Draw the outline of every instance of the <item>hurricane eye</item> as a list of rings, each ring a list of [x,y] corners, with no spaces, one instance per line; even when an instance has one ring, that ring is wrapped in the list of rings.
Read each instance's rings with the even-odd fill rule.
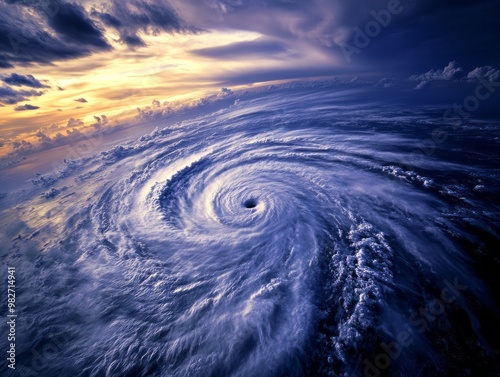
[[[249,209],[254,208],[256,207],[258,203],[256,199],[252,198],[245,200],[243,204],[245,208]]]

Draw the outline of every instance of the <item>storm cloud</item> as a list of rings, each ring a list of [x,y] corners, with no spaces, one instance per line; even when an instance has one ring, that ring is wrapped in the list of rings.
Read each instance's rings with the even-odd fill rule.
[[[255,43],[197,50],[195,54],[222,59],[245,55],[272,54],[278,57],[291,46],[312,46],[342,63],[342,44],[353,43],[358,31],[365,33],[369,24],[372,29],[372,35],[350,64],[343,62],[351,71],[377,70],[392,74],[410,74],[417,71],[425,71],[426,67],[445,66],[449,61],[458,60],[467,71],[482,66],[500,66],[500,52],[496,46],[496,36],[500,34],[500,25],[495,18],[500,12],[500,3],[492,0],[451,2],[443,0],[413,2],[409,0],[355,0],[348,2],[337,0],[315,0],[308,2],[296,0],[259,0],[255,1],[233,0],[196,1],[138,0],[127,2],[109,0],[90,5],[82,0],[73,2],[57,1],[10,0],[0,4],[0,68],[37,63],[46,64],[60,60],[74,59],[97,52],[113,50],[105,29],[115,30],[122,44],[133,50],[147,45],[143,35],[157,35],[161,33],[195,33],[213,30],[243,30],[259,33],[263,39]],[[402,11],[387,17],[387,10],[396,4]],[[379,23],[377,33],[373,34],[375,22]]]

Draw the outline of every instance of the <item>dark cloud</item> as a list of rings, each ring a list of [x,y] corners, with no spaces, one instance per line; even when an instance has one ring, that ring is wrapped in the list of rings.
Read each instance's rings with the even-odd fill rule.
[[[140,0],[132,2],[128,2],[124,3],[123,1],[113,0],[112,3],[112,7],[114,11],[114,15],[125,25],[129,28],[135,28],[135,30],[144,30],[148,27],[157,28],[166,31],[181,31],[181,22],[168,2],[162,1],[152,1]]]
[[[120,40],[132,49],[146,45],[137,33],[154,34],[161,32],[178,32],[191,30],[178,17],[169,2],[158,0],[143,0],[128,2],[113,0],[100,2],[98,8],[86,9],[78,3],[55,0],[28,0],[20,1],[8,0],[0,3],[0,68],[10,68],[16,65],[29,65],[35,63],[48,64],[58,60],[74,59],[92,54],[93,52],[111,50],[111,47],[104,35],[105,26],[116,29],[120,36]]]
[[[87,103],[88,102],[85,98],[82,97],[80,98],[73,100],[79,102],[83,103]]]
[[[39,1],[5,2],[0,2],[0,67],[11,67],[15,65],[29,65],[34,63],[49,64],[57,60],[66,60],[86,56],[97,51],[110,50],[111,48],[105,39],[101,30],[89,19],[87,14],[81,6],[71,3],[46,0]]]
[[[19,111],[34,110],[39,109],[40,107],[33,105],[29,104],[25,104],[23,105],[19,105],[14,108],[15,111]]]
[[[44,93],[42,91],[30,90],[16,90],[10,87],[4,86],[0,86],[0,103],[10,105],[15,104],[22,101],[26,101],[30,97],[35,97],[40,96]]]
[[[115,17],[108,13],[100,13],[93,9],[91,15],[99,17],[106,26],[114,27],[115,28],[119,28],[123,25],[121,21],[120,21]]]
[[[56,14],[48,19],[48,23],[57,34],[63,38],[72,42],[77,41],[83,45],[92,46],[103,49],[110,48],[104,37],[102,31],[97,28],[94,24],[87,16],[85,10],[81,6],[71,3],[61,3]]]
[[[25,86],[33,88],[50,88],[50,86],[44,84],[38,80],[32,75],[23,75],[12,73],[11,75],[1,78],[2,81],[10,85],[15,86]]]
[[[117,30],[120,35],[120,40],[131,48],[135,48],[145,45],[143,41],[138,35],[139,31],[148,34],[156,34],[162,31],[169,32],[179,32],[193,30],[183,23],[171,6],[167,1],[156,0],[139,0],[132,2],[125,2],[116,0],[112,0],[96,8],[92,8],[91,15],[101,20],[102,23]]]
[[[444,67],[451,60],[459,61],[465,72],[484,66],[500,67],[500,50],[498,46],[500,2],[493,0],[466,1],[436,0],[353,0],[256,0],[252,1],[236,0],[136,0],[132,1],[106,0],[89,5],[82,0],[71,2],[56,0],[4,0],[0,5],[0,67],[7,68],[14,65],[47,64],[60,60],[74,59],[111,48],[104,35],[105,28],[114,29],[120,42],[133,49],[146,45],[144,35],[156,35],[160,33],[196,32],[204,30],[242,30],[256,32],[263,36],[260,40],[219,47],[195,50],[193,54],[218,59],[234,59],[266,56],[290,58],[305,53],[312,47],[318,54],[311,57],[310,75],[316,75],[314,56],[321,55],[324,65],[331,56],[332,65],[341,66],[360,75],[364,73],[406,77],[415,72],[426,72],[435,67]],[[364,34],[369,26],[379,28],[352,57],[352,62],[345,61],[342,46],[347,43],[353,45],[360,30]],[[400,11],[387,15],[390,4],[399,3]]]
[[[144,46],[146,45],[142,39],[136,35],[126,35],[128,36],[123,36],[122,35],[121,40],[131,48]]]
[[[424,71],[431,67],[444,66],[451,60],[460,61],[467,70],[482,65],[498,66],[500,61],[500,49],[496,48],[500,29],[497,17],[500,12],[500,2],[491,0],[476,1],[422,0],[418,1],[404,0],[354,0],[350,1],[330,0],[263,0],[247,1],[225,0],[209,1],[202,3],[189,0],[183,3],[185,10],[179,14],[187,21],[203,29],[218,29],[222,28],[255,31],[267,37],[285,41],[289,45],[299,47],[302,43],[318,47],[325,55],[332,54],[332,63],[342,64],[351,70],[370,74],[399,75],[407,76],[413,72]],[[367,27],[371,28],[364,44],[348,63],[344,58],[341,46],[346,43],[353,45],[359,29],[364,34]],[[389,13],[390,4],[399,4],[397,12]]]

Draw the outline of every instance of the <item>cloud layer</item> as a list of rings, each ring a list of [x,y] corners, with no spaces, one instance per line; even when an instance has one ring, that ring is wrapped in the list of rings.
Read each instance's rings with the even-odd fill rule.
[[[244,30],[258,33],[267,39],[259,45],[245,46],[234,46],[219,50],[197,50],[199,54],[223,58],[252,51],[258,53],[279,53],[289,45],[299,46],[306,43],[334,56],[341,57],[341,45],[352,41],[358,30],[365,30],[386,13],[390,3],[386,0],[354,0],[349,2],[337,0],[314,0],[307,2],[299,0],[217,0],[209,1],[137,0],[125,2],[107,0],[92,4],[82,0],[74,2],[43,0],[8,1],[0,3],[0,68],[37,63],[47,64],[55,61],[74,59],[97,52],[111,51],[116,41],[128,48],[135,49],[146,45],[144,35],[173,34],[185,32],[194,33],[210,30]],[[409,72],[454,58],[469,65],[484,65],[499,66],[500,52],[495,47],[500,30],[496,17],[500,10],[500,3],[489,0],[477,1],[473,3],[423,0],[418,2],[407,0],[394,0],[402,10],[380,25],[380,32],[370,38],[369,44],[360,54],[356,66],[369,65],[378,69],[397,69]]]

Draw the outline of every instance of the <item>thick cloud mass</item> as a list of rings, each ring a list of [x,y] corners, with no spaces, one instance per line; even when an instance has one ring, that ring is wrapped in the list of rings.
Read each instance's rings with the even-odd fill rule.
[[[47,64],[57,60],[64,60],[73,59],[91,54],[92,52],[110,50],[110,46],[107,42],[102,31],[89,18],[87,13],[83,7],[72,3],[40,1],[41,2],[0,3],[0,67],[11,67],[15,65],[27,65],[35,63]]]
[[[124,3],[120,1],[112,0],[107,2],[103,2],[99,4],[100,9],[93,8],[91,14],[98,19],[104,24],[117,30],[120,35],[121,41],[131,48],[143,46],[145,42],[136,34],[140,31],[147,33],[157,33],[161,31],[172,32],[178,32],[182,30],[187,30],[186,26],[181,26],[182,23],[169,3],[165,1],[150,1],[142,0]]]
[[[489,302],[497,290],[497,248],[495,223],[500,214],[493,204],[500,177],[496,174],[498,122],[475,122],[458,126],[436,118],[436,108],[423,108],[411,103],[397,103],[404,91],[368,90],[330,82],[306,81],[240,90],[221,89],[216,101],[206,100],[181,121],[145,131],[145,116],[128,141],[116,137],[112,143],[89,129],[65,129],[56,125],[36,132],[38,143],[15,141],[16,156],[73,140],[72,148],[61,148],[65,161],[31,178],[32,187],[3,189],[0,241],[7,263],[18,267],[23,312],[25,341],[16,348],[20,366],[32,367],[32,354],[48,354],[47,339],[65,339],[39,371],[39,377],[107,376],[192,377],[388,376],[387,370],[367,369],[366,361],[379,366],[390,350],[399,349],[399,357],[391,359],[390,376],[466,376],[457,370],[468,370],[468,376],[494,376],[496,372],[494,349],[498,348],[498,311]],[[417,149],[433,133],[431,152]],[[157,99],[141,115],[162,110]],[[82,120],[71,118],[67,125],[80,127]],[[31,167],[49,153],[28,160]],[[23,183],[21,177],[11,175],[9,181]],[[481,275],[477,266],[492,266]],[[410,339],[404,348],[395,342]],[[93,118],[101,125],[106,117]]]
[[[120,42],[132,49],[146,45],[141,35],[162,33],[193,32],[217,29],[254,31],[274,42],[260,46],[260,51],[273,53],[287,45],[307,44],[334,56],[342,58],[341,44],[354,43],[358,30],[364,33],[369,25],[376,31],[348,66],[353,70],[367,69],[407,74],[443,65],[452,60],[457,60],[467,69],[485,65],[498,66],[500,61],[497,38],[500,33],[500,26],[496,20],[500,10],[500,3],[496,1],[457,2],[424,0],[417,3],[407,0],[377,1],[357,0],[348,2],[337,0],[315,0],[307,2],[296,0],[245,1],[241,0],[206,1],[140,0],[125,2],[109,0],[92,5],[82,0],[78,2],[49,1],[45,0],[16,2],[11,0],[0,4],[0,68],[18,64],[47,63],[57,60],[72,59],[113,48],[104,30],[111,29],[118,33]],[[222,58],[236,54],[248,54],[245,47],[252,49],[257,46],[235,46],[231,49],[197,51],[201,55]],[[387,18],[387,10],[396,3],[402,11]],[[379,22],[378,30],[374,23]]]
[[[292,44],[307,43],[340,58],[351,70],[367,70],[397,74],[428,70],[433,67],[446,65],[450,60],[457,60],[467,69],[486,64],[498,67],[500,56],[497,40],[500,30],[496,17],[500,10],[500,3],[493,1],[466,2],[426,1],[413,2],[408,0],[380,1],[355,0],[351,2],[319,0],[309,2],[276,0],[272,1],[226,1],[206,2],[207,8],[201,7],[190,1],[182,3],[180,14],[191,23],[205,29],[224,28],[251,30]],[[341,46],[348,43],[360,48],[350,63],[343,60]],[[361,47],[355,44],[359,30],[366,35],[366,43]],[[388,9],[396,6],[400,12],[388,15]]]
[[[58,10],[53,17],[48,17],[48,23],[56,33],[65,39],[71,42],[77,40],[86,45],[93,46],[97,48],[108,48],[109,46],[105,40],[101,30],[97,29],[91,20],[87,16],[84,9],[80,6],[70,3],[61,3]]]

